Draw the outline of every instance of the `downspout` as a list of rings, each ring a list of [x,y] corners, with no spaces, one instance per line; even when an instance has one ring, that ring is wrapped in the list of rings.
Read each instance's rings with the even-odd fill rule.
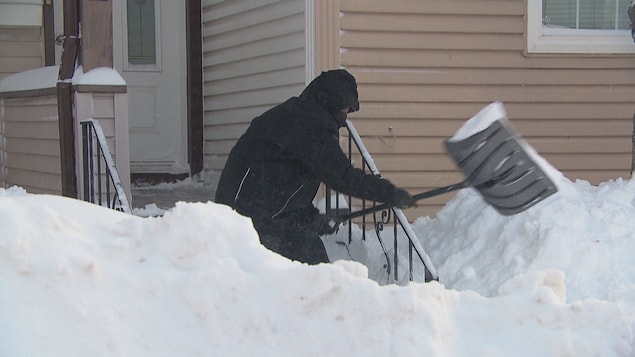
[[[77,184],[75,154],[75,147],[74,124],[72,94],[72,78],[74,73],[79,47],[79,33],[78,0],[64,0],[63,4],[64,24],[64,37],[57,86],[58,117],[59,129],[60,154],[62,195],[68,197],[77,198],[78,191]]]

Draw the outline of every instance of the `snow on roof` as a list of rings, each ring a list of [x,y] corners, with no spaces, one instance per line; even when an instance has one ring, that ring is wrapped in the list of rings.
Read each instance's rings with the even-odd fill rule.
[[[0,80],[0,93],[55,88],[58,81],[59,69],[59,65],[37,68],[13,74]],[[72,80],[72,85],[100,85],[125,86],[126,82],[115,69],[107,67],[102,67],[96,68],[84,73],[81,65],[75,71]]]
[[[125,86],[126,82],[115,69],[107,67],[101,67],[95,68],[85,73],[84,74],[82,66],[79,66],[74,73],[72,80],[73,85],[102,85]]]
[[[0,93],[7,92],[12,92],[43,89],[51,88],[55,88],[58,78],[59,66],[48,66],[46,67],[37,68],[21,72],[10,75],[0,80]]]

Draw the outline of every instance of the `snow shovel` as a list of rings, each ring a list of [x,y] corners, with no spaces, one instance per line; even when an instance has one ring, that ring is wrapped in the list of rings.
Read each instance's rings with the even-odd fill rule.
[[[474,119],[483,116],[487,117],[477,125],[488,125],[483,129],[466,136],[457,136],[445,141],[446,148],[467,179],[462,182],[413,195],[414,200],[417,201],[468,187],[474,187],[490,205],[503,215],[509,216],[525,211],[558,191],[557,187],[544,171],[531,157],[527,143],[507,125],[504,111],[500,103],[496,102],[482,110]],[[390,208],[390,204],[382,204],[338,217],[341,222]]]

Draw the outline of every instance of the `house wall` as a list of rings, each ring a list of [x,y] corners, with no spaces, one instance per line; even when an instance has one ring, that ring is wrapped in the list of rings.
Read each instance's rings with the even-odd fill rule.
[[[4,187],[19,186],[31,193],[40,193],[61,195],[60,156],[57,109],[57,97],[53,94],[38,97],[20,98],[2,98],[3,115],[1,121],[3,128],[3,140],[4,144],[1,152],[4,160],[3,171],[4,175]]]
[[[42,44],[42,31],[41,27],[31,26],[0,26],[0,79],[1,79],[11,74],[34,68],[44,66],[44,56]]]
[[[632,123],[635,95],[635,57],[628,55],[525,55],[526,0],[431,0],[423,1],[401,0],[385,1],[341,0],[332,3],[339,4],[340,45],[339,62],[358,78],[361,110],[351,116],[382,175],[414,193],[459,182],[463,179],[443,147],[443,142],[482,107],[493,101],[503,101],[513,125],[541,155],[572,180],[583,179],[595,184],[611,179],[630,176]],[[421,201],[419,208],[407,210],[409,218],[434,214],[452,195],[445,195]]]
[[[44,55],[42,29],[42,3],[35,0],[30,1],[0,3],[0,80],[12,74],[26,70],[40,67],[44,65]],[[8,146],[12,150],[16,150],[13,138],[4,139],[4,134],[7,126],[0,116],[0,187],[8,186],[7,176],[9,172],[6,166],[6,158],[5,151]],[[23,104],[9,102],[7,107],[0,103],[0,112],[6,109],[15,119],[15,108]],[[31,177],[35,181],[43,182],[49,179]],[[17,174],[12,167],[11,174],[11,179]],[[13,123],[9,123],[8,126],[12,131]],[[38,105],[47,105],[40,102]],[[49,184],[55,185],[49,181]]]
[[[25,70],[44,66],[44,51],[42,29],[43,20],[42,13],[42,1],[36,0],[24,0],[20,1],[0,1],[0,80],[10,74],[20,72]]]
[[[36,95],[37,91],[30,91],[10,93],[5,97],[0,99],[0,121],[2,130],[0,132],[0,187],[20,186],[31,193],[62,194],[57,99],[53,88],[40,91],[52,93],[44,95]],[[79,197],[83,197],[82,178],[82,147],[80,121],[90,118],[99,120],[107,140],[127,197],[131,198],[130,183],[130,166],[128,141],[127,99],[126,92],[76,92],[74,96],[75,108],[75,146]]]
[[[305,36],[305,1],[292,0],[282,1],[263,0],[259,1],[223,1],[203,0],[202,5],[203,38],[204,116],[204,142],[206,182],[215,188],[229,152],[238,138],[246,129],[252,119],[272,107],[301,92],[305,85]]]

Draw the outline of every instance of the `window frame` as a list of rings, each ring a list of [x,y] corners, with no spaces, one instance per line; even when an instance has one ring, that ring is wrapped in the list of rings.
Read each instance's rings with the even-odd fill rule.
[[[529,54],[635,54],[635,45],[630,30],[598,30],[576,29],[567,29],[551,28],[543,26],[542,21],[542,0],[526,0],[527,6],[527,19],[526,52]]]
[[[155,43],[156,63],[152,64],[133,64],[129,62],[128,46],[127,5],[128,0],[121,1],[122,8],[123,42],[123,71],[148,72],[162,72],[162,50],[161,45],[162,41],[161,26],[161,1],[153,0],[155,9]]]

